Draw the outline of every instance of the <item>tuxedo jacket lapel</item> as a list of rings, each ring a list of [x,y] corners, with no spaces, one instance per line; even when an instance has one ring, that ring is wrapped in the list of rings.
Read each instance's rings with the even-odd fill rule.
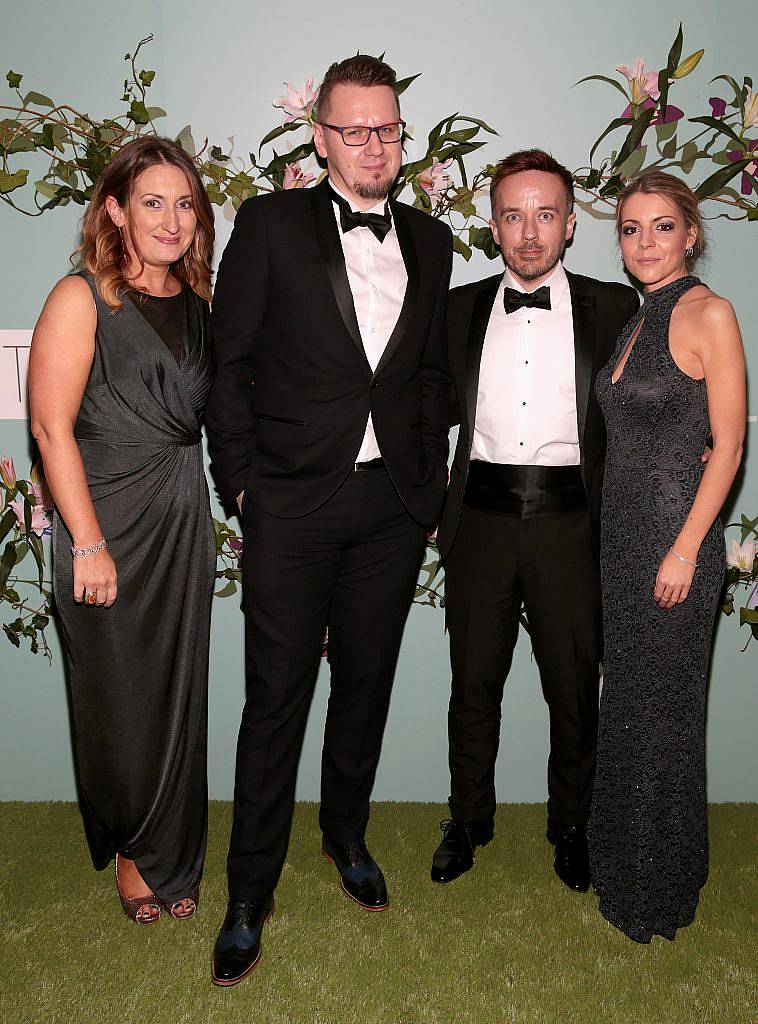
[[[582,452],[592,376],[597,322],[597,305],[595,296],[584,293],[579,289],[573,275],[567,272],[571,297],[574,338],[576,400],[579,445]]]
[[[401,204],[391,201],[390,205],[392,216],[407,274],[407,283],[403,301],[398,319],[377,366],[377,374],[383,369],[396,350],[410,321],[418,292],[419,280],[419,261],[414,238]]]
[[[476,413],[476,407],[481,360],[485,335],[495,299],[502,278],[502,274],[477,293],[473,306],[467,343],[465,369],[465,402],[469,447],[473,437]]]
[[[312,190],[314,219],[316,224],[316,231],[322,256],[342,319],[350,336],[367,365],[369,366],[361,336],[345,264],[344,255],[329,193],[327,178]]]

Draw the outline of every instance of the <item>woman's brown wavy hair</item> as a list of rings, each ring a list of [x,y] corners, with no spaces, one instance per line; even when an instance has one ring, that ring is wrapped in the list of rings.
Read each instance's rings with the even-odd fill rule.
[[[170,266],[173,275],[205,299],[211,300],[212,261],[215,232],[213,212],[195,163],[174,141],[156,136],[146,136],[131,141],[123,146],[107,164],[96,184],[82,223],[82,239],[77,251],[80,264],[93,275],[100,297],[115,311],[122,308],[121,296],[134,286],[124,274],[124,251],[121,235],[106,209],[106,197],[113,196],[128,219],[130,199],[136,177],[152,166],[162,163],[173,165],[183,171],[189,183],[197,224],[192,244],[183,257]]]

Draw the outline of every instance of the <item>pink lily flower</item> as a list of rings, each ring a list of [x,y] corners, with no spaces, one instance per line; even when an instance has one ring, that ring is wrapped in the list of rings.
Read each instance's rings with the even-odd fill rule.
[[[319,94],[320,86],[313,90],[313,78],[309,77],[300,92],[289,83],[284,83],[287,89],[287,95],[272,99],[272,104],[285,112],[284,125],[296,120],[311,121],[313,107]]]
[[[286,164],[283,182],[283,188],[286,190],[298,188],[303,188],[315,180],[315,175],[303,171],[298,161],[292,164]]]
[[[31,526],[31,531],[41,537],[50,532],[52,528],[52,523],[45,508],[38,502],[32,507]],[[19,494],[17,498],[8,504],[15,513],[20,530],[25,533],[25,524],[24,501],[23,495]]]
[[[4,455],[0,461],[0,478],[7,489],[11,491],[15,488],[16,480],[16,476],[15,469],[12,457],[10,459]]]
[[[657,86],[658,80],[658,72],[653,71],[645,72],[643,59],[638,57],[633,68],[623,65],[616,66],[616,70],[624,75],[630,83],[632,96],[632,105],[639,105],[649,98],[656,101],[660,98],[660,91]]]
[[[446,173],[447,169],[452,163],[452,158],[440,163],[437,157],[433,157],[432,165],[419,173],[416,177],[417,182],[433,201],[433,206],[452,184],[452,177]]]

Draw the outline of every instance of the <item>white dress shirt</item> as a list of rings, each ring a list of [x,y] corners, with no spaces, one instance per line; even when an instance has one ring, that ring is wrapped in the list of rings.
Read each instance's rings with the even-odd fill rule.
[[[485,336],[480,371],[471,458],[492,463],[551,466],[579,465],[580,461],[576,399],[574,343],[571,297],[565,270],[560,262],[544,284],[550,288],[551,310],[521,307],[512,313],[505,313],[503,299],[505,286],[525,292],[507,268],[497,292]]]
[[[407,285],[407,273],[394,224],[381,243],[368,227],[357,227],[348,232],[342,233],[338,206],[333,202],[333,208],[340,234],[346,269],[363,346],[371,369],[375,371],[400,314]],[[363,440],[355,461],[360,463],[382,457],[369,413]],[[358,207],[330,180],[330,186],[349,203],[352,211],[358,211]],[[384,214],[386,200],[382,200],[365,212]]]

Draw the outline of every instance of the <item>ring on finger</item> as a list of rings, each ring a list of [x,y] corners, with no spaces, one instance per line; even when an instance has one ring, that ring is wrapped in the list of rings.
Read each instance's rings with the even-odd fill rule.
[[[89,606],[95,606],[97,599],[97,595],[96,591],[90,591],[86,593],[85,604]]]

